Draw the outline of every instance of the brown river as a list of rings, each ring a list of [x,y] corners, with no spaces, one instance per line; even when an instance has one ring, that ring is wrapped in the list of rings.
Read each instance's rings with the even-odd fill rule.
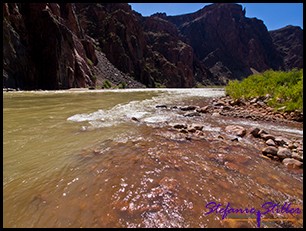
[[[248,129],[253,126],[261,127],[275,135],[281,135],[298,140],[303,139],[303,124],[282,124],[221,117],[217,118],[207,114],[198,117],[187,118],[172,110],[156,108],[156,105],[178,106],[189,105],[205,105],[207,98],[225,95],[223,89],[187,89],[70,91],[3,92],[3,227],[210,227],[232,228],[243,227],[303,227],[303,170],[288,169],[280,163],[262,158],[261,153],[262,144],[255,142],[249,135],[236,142],[219,138],[226,135],[223,127],[232,124],[241,125]],[[199,140],[182,139],[179,134],[169,129],[169,123],[182,122],[202,123],[205,139]],[[243,210],[245,212],[224,212],[225,207]],[[218,205],[219,209],[212,210],[212,205]],[[289,208],[297,212],[288,213]],[[267,205],[271,205],[269,212]]]

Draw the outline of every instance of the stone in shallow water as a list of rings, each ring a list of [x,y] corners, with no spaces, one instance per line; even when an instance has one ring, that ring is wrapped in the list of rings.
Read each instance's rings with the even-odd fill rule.
[[[254,128],[252,128],[250,132],[250,134],[251,134],[255,137],[259,137],[258,132],[259,134],[260,129],[256,127]]]
[[[274,140],[275,138],[276,137],[270,134],[261,134],[260,137],[265,140],[270,140],[268,139]]]
[[[180,107],[180,110],[185,111],[192,111],[196,109],[198,107],[196,106],[184,106]]]
[[[297,153],[295,152],[292,153],[292,158],[297,160],[303,162],[303,157]]]
[[[237,136],[243,137],[246,133],[246,129],[241,126],[235,125],[230,125],[226,127],[225,130],[227,132],[233,134]]]
[[[185,117],[189,117],[200,116],[200,113],[198,112],[189,112],[184,114]]]
[[[178,129],[186,129],[187,127],[187,125],[185,124],[175,124],[174,123],[173,128]]]
[[[278,149],[276,147],[270,146],[269,147],[265,147],[262,151],[263,154],[266,155],[270,154],[273,155],[277,155],[277,153]]]
[[[270,146],[276,146],[275,142],[271,139],[268,139],[266,142],[267,145]]]
[[[277,154],[278,157],[283,159],[289,157],[293,156],[292,155],[291,151],[289,149],[285,148],[279,147]]]
[[[285,158],[282,162],[283,164],[289,168],[303,168],[303,162],[301,162],[295,159],[289,158]]]
[[[202,130],[204,126],[200,124],[193,124],[191,125],[192,127],[193,128],[197,130]]]
[[[165,105],[156,105],[156,108],[166,108],[167,110],[167,106]]]
[[[207,106],[197,109],[196,110],[197,112],[202,113],[207,113],[209,108],[209,106]]]
[[[287,144],[287,146],[290,142],[291,141],[287,139],[282,137],[276,137],[274,140],[276,144],[281,145]]]

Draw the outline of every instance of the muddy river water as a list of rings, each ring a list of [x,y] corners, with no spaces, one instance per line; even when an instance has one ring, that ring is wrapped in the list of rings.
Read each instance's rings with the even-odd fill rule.
[[[103,91],[9,92],[3,94],[3,211],[4,227],[258,227],[258,218],[256,213],[228,213],[225,218],[220,208],[251,209],[261,212],[260,227],[303,227],[303,170],[290,170],[280,163],[262,158],[260,151],[264,144],[254,142],[253,137],[247,136],[236,142],[219,138],[225,135],[224,126],[232,124],[241,125],[248,129],[255,125],[277,135],[281,135],[298,140],[303,139],[303,124],[281,124],[222,117],[217,118],[207,114],[199,117],[184,117],[175,111],[155,107],[164,104],[168,106],[187,105],[205,105],[207,98],[225,95],[223,89],[202,89],[122,90]],[[177,133],[169,128],[169,124],[174,122],[202,123],[205,139],[193,140],[184,139]],[[287,210],[297,208],[301,211],[289,214]],[[213,205],[219,205],[218,209],[209,212]],[[264,214],[269,204],[271,211]]]

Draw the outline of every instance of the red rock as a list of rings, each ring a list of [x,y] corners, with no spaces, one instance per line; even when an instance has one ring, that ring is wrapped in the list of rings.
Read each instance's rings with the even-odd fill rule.
[[[256,128],[252,128],[250,132],[250,134],[251,134],[255,137],[259,137],[259,134],[258,134],[260,130],[259,128],[255,127]]]
[[[289,158],[285,158],[282,162],[283,164],[289,168],[303,168],[303,163],[295,159]]]
[[[272,140],[274,139],[268,139],[266,142],[267,145],[270,146],[275,146],[276,145],[274,141]]]
[[[226,132],[242,137],[246,134],[246,129],[241,126],[235,125],[230,125],[226,127],[225,130]]]
[[[277,155],[278,149],[276,147],[270,146],[269,147],[265,147],[262,151],[263,154],[265,155],[270,154],[274,156],[275,155]]]
[[[291,157],[292,155],[290,150],[286,148],[279,147],[278,150],[277,155],[278,157],[283,159],[286,158]]]

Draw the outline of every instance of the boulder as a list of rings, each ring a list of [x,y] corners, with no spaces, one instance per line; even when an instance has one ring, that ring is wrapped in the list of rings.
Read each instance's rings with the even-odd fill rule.
[[[213,106],[218,106],[216,107],[220,106],[224,106],[227,104],[223,101],[221,100],[217,100],[219,101],[213,103]]]
[[[211,115],[214,117],[220,116],[220,113],[216,112],[215,112]]]
[[[198,107],[196,106],[184,106],[180,107],[180,110],[185,111],[192,111],[196,109]]]
[[[233,134],[237,136],[243,137],[246,133],[246,129],[241,126],[235,125],[230,125],[226,127],[225,130],[227,132]]]
[[[275,141],[276,144],[281,146],[286,144],[287,146],[290,142],[291,141],[287,139],[282,137],[275,137],[274,141]]]
[[[270,134],[261,134],[260,137],[265,140],[270,140],[268,139],[274,140],[275,138],[276,137]]]
[[[292,154],[290,150],[286,148],[279,147],[277,154],[278,157],[282,159],[287,158],[292,156]]]
[[[197,131],[195,128],[191,127],[187,130],[189,131],[187,132],[194,133]]]
[[[167,106],[165,105],[156,105],[156,108],[163,108],[167,109]]]
[[[276,146],[275,142],[271,139],[268,139],[266,142],[267,145],[270,146]]]
[[[283,159],[282,163],[286,166],[290,168],[303,168],[303,162],[301,162],[295,159],[290,158],[287,158]]]
[[[303,162],[303,157],[297,153],[295,152],[293,152],[291,157],[294,159],[298,160],[299,161]]]
[[[278,149],[277,148],[272,146],[267,146],[269,147],[264,147],[266,148],[262,149],[262,153],[265,155],[266,155],[270,154],[274,156],[275,155],[277,155]]]
[[[198,112],[188,112],[184,114],[185,117],[189,117],[200,116],[200,113]]]
[[[188,134],[187,133],[189,132],[185,129],[182,129],[178,130],[182,133]]]
[[[259,130],[258,134],[260,137],[264,134],[268,134],[268,132],[264,131],[266,130],[260,129],[260,132]]]
[[[135,117],[133,117],[130,119],[136,122],[140,122],[140,120]]]
[[[260,130],[259,128],[255,127],[256,128],[252,128],[250,132],[250,134],[251,134],[255,137],[259,137],[259,134],[258,134]]]
[[[196,130],[200,130],[201,131],[202,130],[204,126],[200,124],[192,124],[190,127],[190,128],[194,128]]]
[[[175,124],[174,123],[173,128],[178,129],[186,129],[187,127],[187,125],[185,124]]]
[[[204,106],[206,107],[203,107],[196,109],[197,112],[202,113],[207,113],[209,108],[209,106]]]

